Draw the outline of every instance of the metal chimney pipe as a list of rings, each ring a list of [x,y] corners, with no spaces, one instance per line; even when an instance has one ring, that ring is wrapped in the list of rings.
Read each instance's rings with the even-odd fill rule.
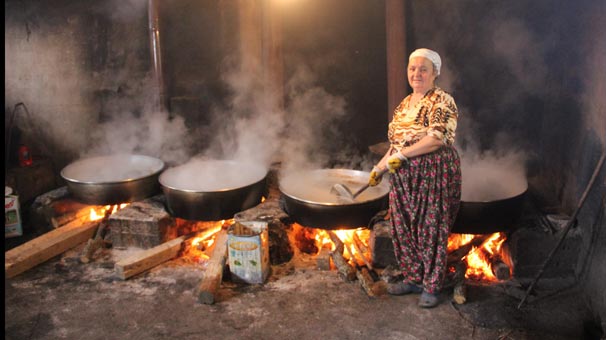
[[[157,103],[160,110],[164,111],[168,111],[168,104],[163,74],[161,49],[160,38],[159,9],[159,0],[148,0],[148,18],[149,32],[151,56],[154,73],[159,96],[158,103]]]

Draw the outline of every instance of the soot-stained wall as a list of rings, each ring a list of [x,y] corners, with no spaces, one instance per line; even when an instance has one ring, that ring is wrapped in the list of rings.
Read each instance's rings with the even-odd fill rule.
[[[133,110],[135,105],[132,97],[149,74],[149,52],[148,48],[145,7],[131,2],[121,2],[55,1],[51,3],[31,1],[5,1],[5,124],[17,103],[24,103],[27,110],[20,107],[15,110],[15,131],[23,130],[22,139],[13,141],[13,147],[19,142],[24,142],[34,149],[35,154],[51,157],[58,167],[75,158],[90,145],[90,131],[111,112]]]

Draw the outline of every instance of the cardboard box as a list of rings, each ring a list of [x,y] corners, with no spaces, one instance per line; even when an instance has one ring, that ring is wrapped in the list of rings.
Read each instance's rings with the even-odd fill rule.
[[[235,222],[228,230],[228,258],[230,271],[234,280],[253,284],[264,283],[268,276],[270,268],[269,259],[268,222],[254,221],[246,221],[244,222]]]
[[[5,186],[5,238],[21,236],[23,235],[22,226],[19,207],[19,201],[17,195],[12,195],[12,189]]]

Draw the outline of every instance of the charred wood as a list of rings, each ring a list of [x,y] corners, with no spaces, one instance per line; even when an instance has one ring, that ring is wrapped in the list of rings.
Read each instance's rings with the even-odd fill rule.
[[[467,291],[465,283],[465,274],[467,270],[467,264],[463,261],[459,261],[455,266],[455,271],[452,280],[453,285],[454,283],[453,296],[453,301],[458,304],[464,304],[466,301],[466,291]]]
[[[83,208],[75,211],[71,211],[61,215],[52,217],[51,216],[50,221],[54,229],[59,228],[59,227],[77,219],[82,221],[87,218],[90,214],[90,207],[86,207],[88,208]]]
[[[453,287],[462,282],[464,282],[465,278],[465,274],[467,270],[467,265],[465,261],[459,261],[459,262],[452,264],[449,268],[443,287],[448,288]]]
[[[368,269],[365,267],[360,267],[356,272],[356,276],[360,283],[362,287],[369,297],[375,297],[381,295],[380,285],[377,284],[374,280]]]
[[[367,259],[366,254],[366,248],[361,241],[355,232],[353,234],[353,240],[352,245],[354,249],[359,256],[362,260],[362,261],[368,268],[372,270],[373,268],[371,262]]]
[[[331,252],[329,247],[323,247],[320,251],[316,257],[316,263],[317,267],[319,270],[323,270],[325,271],[330,270],[330,254]]]
[[[332,241],[335,245],[335,250],[331,252],[331,257],[340,277],[345,281],[348,282],[354,281],[356,277],[356,272],[355,268],[348,263],[343,256],[344,248],[344,244],[335,233],[331,231],[327,231],[328,234]]]
[[[466,303],[467,295],[467,290],[466,286],[464,282],[458,283],[460,284],[455,285],[453,292],[453,301],[458,304],[462,304]]]
[[[95,237],[88,240],[86,245],[82,252],[82,254],[80,257],[80,262],[84,263],[88,263],[92,260],[95,253],[99,249],[104,245],[105,241],[105,231],[107,228],[107,221],[101,221],[97,229]]]
[[[462,246],[451,252],[447,256],[447,263],[452,264],[460,261],[464,257],[471,251],[473,247],[478,247],[482,245],[491,235],[478,235],[473,238],[470,242]]]
[[[502,281],[510,279],[511,275],[509,266],[503,262],[499,260],[498,260],[491,262],[491,268],[493,273],[498,280]]]

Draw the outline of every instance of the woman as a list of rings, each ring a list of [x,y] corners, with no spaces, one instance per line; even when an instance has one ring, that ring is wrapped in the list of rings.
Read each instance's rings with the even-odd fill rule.
[[[438,296],[446,271],[446,255],[448,236],[459,208],[461,188],[460,159],[453,145],[457,123],[458,112],[454,99],[447,93],[434,84],[440,73],[441,57],[434,51],[423,48],[411,52],[407,70],[408,80],[413,92],[399,104],[389,125],[388,136],[391,146],[379,163],[373,168],[369,181],[370,186],[378,184],[385,169],[390,171],[390,185],[389,202],[394,250],[404,281],[388,285],[388,293],[396,295],[420,293],[419,306],[427,308],[436,306],[439,302]]]

